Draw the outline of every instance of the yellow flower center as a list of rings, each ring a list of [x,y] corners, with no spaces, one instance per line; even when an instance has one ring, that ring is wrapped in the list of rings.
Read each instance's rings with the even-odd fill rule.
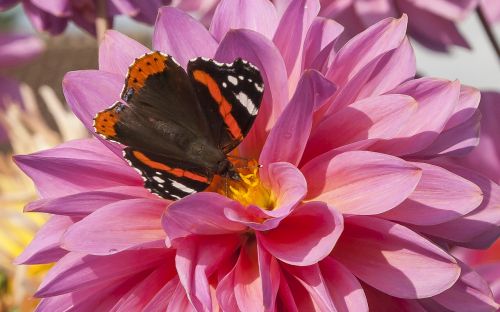
[[[267,210],[273,210],[276,206],[276,196],[266,187],[262,184],[259,175],[259,166],[256,160],[250,160],[245,166],[241,166],[235,163],[235,167],[241,180],[237,181],[230,179],[224,179],[217,188],[217,192],[239,202],[244,206],[255,205]]]

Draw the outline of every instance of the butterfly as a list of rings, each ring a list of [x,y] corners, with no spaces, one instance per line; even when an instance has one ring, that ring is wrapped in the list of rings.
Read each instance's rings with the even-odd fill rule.
[[[94,131],[105,139],[124,144],[123,156],[133,168],[139,171],[144,180],[144,186],[151,192],[167,199],[175,200],[206,189],[216,175],[238,181],[240,178],[234,165],[229,161],[228,156],[242,141],[250,130],[257,116],[264,92],[264,84],[259,70],[249,62],[239,58],[232,63],[220,63],[210,59],[200,57],[189,61],[186,72],[170,55],[155,51],[136,59],[129,68],[121,95],[122,100],[115,103],[110,107],[98,113],[94,118]]]

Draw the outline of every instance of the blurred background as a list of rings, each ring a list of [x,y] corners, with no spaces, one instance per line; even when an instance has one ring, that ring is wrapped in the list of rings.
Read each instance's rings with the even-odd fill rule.
[[[4,52],[0,52],[0,311],[29,311],[36,305],[36,301],[30,297],[47,268],[46,266],[14,267],[11,262],[22,251],[45,220],[45,216],[22,213],[23,205],[36,198],[36,192],[29,179],[20,173],[11,160],[11,155],[31,153],[51,147],[68,140],[88,136],[87,132],[68,110],[62,93],[61,82],[65,73],[73,70],[97,68],[98,52],[97,38],[70,23],[64,33],[54,36],[37,33],[19,4],[0,14],[0,34],[29,34],[40,38],[43,45],[37,46],[40,42],[29,42],[30,37],[26,37],[24,44],[38,51],[20,58],[2,59]],[[496,53],[477,13],[473,12],[457,25],[472,49],[453,46],[449,48],[449,53],[436,52],[428,49],[413,40],[419,75],[445,78],[450,80],[459,79],[462,83],[483,90],[500,91],[500,56]],[[152,33],[152,27],[122,15],[114,17],[113,28],[149,46]],[[500,23],[490,26],[494,36],[500,41]],[[0,38],[0,50],[7,43]],[[5,89],[13,83],[13,88]]]

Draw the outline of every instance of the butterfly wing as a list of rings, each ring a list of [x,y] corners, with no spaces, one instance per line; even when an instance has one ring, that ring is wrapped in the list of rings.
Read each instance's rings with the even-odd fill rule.
[[[197,58],[188,62],[188,74],[205,115],[211,119],[210,130],[217,146],[227,154],[239,144],[251,129],[257,115],[262,100],[264,84],[259,71],[256,67],[240,58],[229,64],[220,63],[204,58]]]
[[[213,177],[207,171],[202,168],[196,168],[196,165],[182,161],[167,159],[160,155],[137,150],[127,146],[124,150],[124,157],[129,163],[133,167],[139,170],[144,180],[144,186],[151,192],[167,199],[175,200],[197,192],[205,190],[210,184]]]

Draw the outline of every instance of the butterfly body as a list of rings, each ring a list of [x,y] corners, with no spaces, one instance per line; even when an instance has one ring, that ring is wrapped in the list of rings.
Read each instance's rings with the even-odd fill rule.
[[[113,106],[98,113],[94,119],[95,131],[105,138],[125,145],[124,158],[141,173],[145,181],[145,187],[154,193],[168,199],[178,199],[207,188],[215,175],[236,180],[240,179],[236,169],[228,159],[228,154],[239,145],[250,129],[256,117],[262,96],[263,83],[259,71],[252,65],[238,58],[231,64],[218,63],[212,60],[198,58],[189,62],[187,72],[170,57],[159,52],[152,52],[136,60],[130,67],[121,96],[126,103],[116,102]]]

